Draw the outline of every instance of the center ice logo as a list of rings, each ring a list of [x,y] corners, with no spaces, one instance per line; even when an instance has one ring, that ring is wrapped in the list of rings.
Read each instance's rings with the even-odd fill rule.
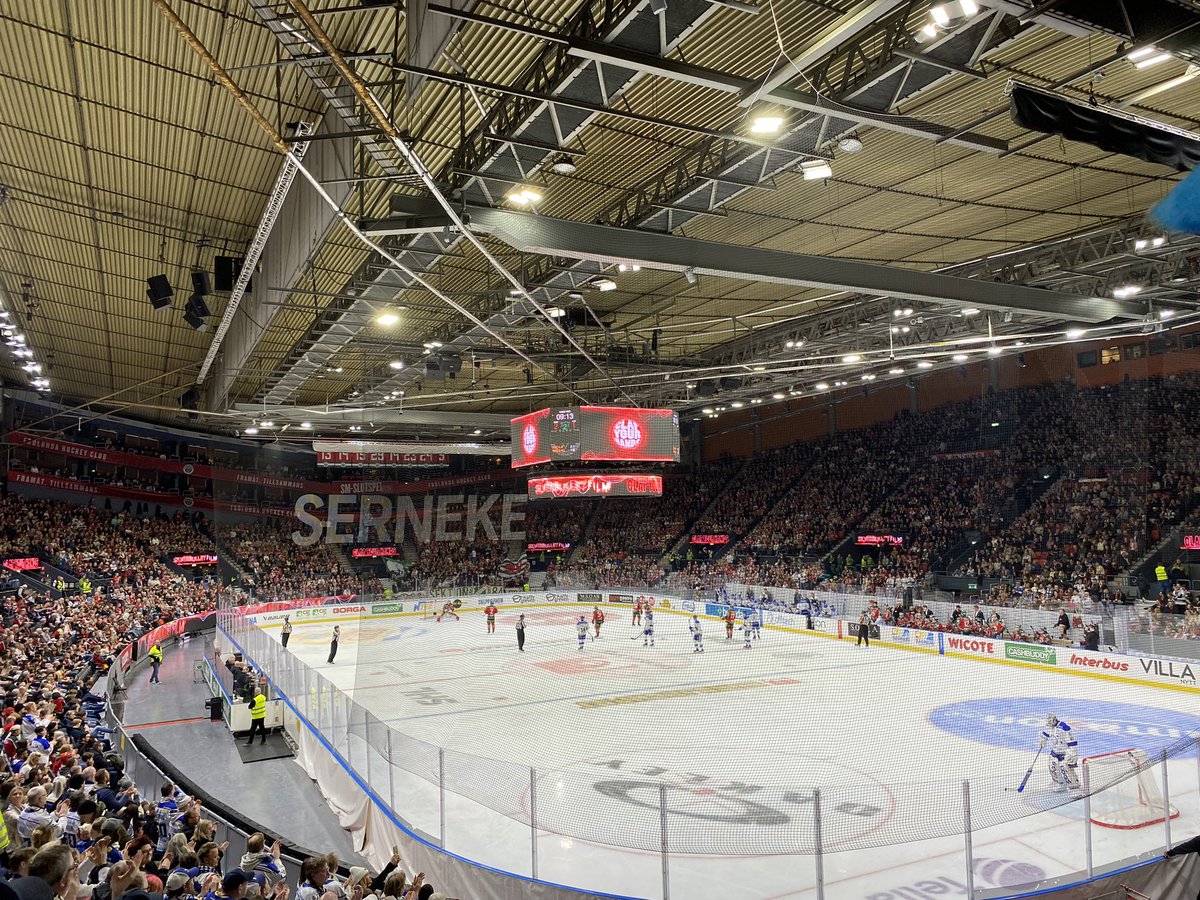
[[[1195,741],[1187,742],[1187,747],[1179,747],[1188,737],[1200,734],[1200,716],[1171,709],[1116,702],[1058,697],[1022,698],[975,699],[943,705],[930,712],[928,721],[939,729],[982,744],[1016,750],[1029,750],[1035,748],[1047,714],[1052,712],[1072,726],[1079,742],[1081,755],[1089,756],[1133,748],[1142,749],[1153,755],[1160,750],[1169,749],[1176,755],[1194,757],[1196,753]]]

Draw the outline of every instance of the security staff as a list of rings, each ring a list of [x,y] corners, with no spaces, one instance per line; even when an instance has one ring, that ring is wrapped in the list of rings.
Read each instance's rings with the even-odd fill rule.
[[[161,649],[156,642],[153,644],[148,652],[152,667],[152,672],[150,678],[150,683],[155,684],[160,683],[159,675],[159,671],[163,658],[163,654]]]
[[[247,746],[252,745],[256,733],[261,734],[262,738],[261,743],[266,744],[266,738],[265,721],[267,700],[260,686],[249,704],[251,712],[251,720],[252,724]]]

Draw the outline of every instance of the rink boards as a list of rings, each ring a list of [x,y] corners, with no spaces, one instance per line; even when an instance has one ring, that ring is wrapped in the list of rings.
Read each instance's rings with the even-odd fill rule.
[[[870,627],[871,642],[887,647],[956,658],[974,659],[1110,681],[1199,693],[1200,662],[1167,658],[1109,653],[883,625]],[[576,604],[628,610],[640,598],[653,602],[657,614],[699,615],[708,621],[722,621],[730,606],[655,593],[639,594],[615,590],[563,591],[513,592],[461,597],[460,613],[479,613],[490,604],[500,608],[542,608]],[[444,599],[352,603],[250,614],[247,620],[266,629],[279,628],[286,615],[296,624],[330,623],[418,616],[431,602],[439,609]],[[757,611],[765,628],[838,640],[856,640],[858,623],[842,618],[813,618],[811,630],[805,615],[769,610]],[[735,605],[739,619],[752,609]]]

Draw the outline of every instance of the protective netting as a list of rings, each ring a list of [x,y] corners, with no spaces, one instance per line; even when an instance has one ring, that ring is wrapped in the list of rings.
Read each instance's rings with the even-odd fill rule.
[[[446,681],[499,666],[500,650],[476,659],[414,634],[401,654],[376,624],[343,622],[343,632],[362,637],[344,663],[356,671],[348,690],[332,683],[329,667],[320,667],[327,623],[313,623],[312,649],[283,650],[275,632],[264,631],[240,616],[225,614],[221,625],[252,662],[266,671],[278,690],[397,816],[420,833],[442,837],[447,803],[455,814],[496,820],[615,847],[659,852],[666,841],[672,853],[732,855],[829,853],[962,834],[968,809],[973,832],[1081,802],[1081,793],[1055,789],[1042,755],[1025,790],[1017,791],[1026,764],[984,749],[973,764],[937,777],[913,777],[929,767],[899,733],[886,741],[888,707],[871,705],[889,691],[851,681],[831,689],[842,710],[827,705],[817,682],[808,682],[812,703],[794,704],[759,717],[743,698],[727,706],[723,698],[762,688],[747,661],[774,656],[772,666],[815,660],[837,645],[789,634],[742,657],[728,650],[711,687],[673,673],[685,649],[677,623],[653,665],[665,672],[661,677],[639,672],[618,688],[572,693],[556,688],[555,677],[513,685],[511,677],[469,681],[468,692],[486,691],[477,707],[448,712]],[[1147,726],[1141,743],[1158,779],[1164,763],[1180,781],[1195,785],[1198,728],[1181,728],[1179,717],[1166,708],[1161,726]],[[651,718],[608,713],[694,700],[690,743],[656,732]],[[876,682],[908,679],[920,670],[930,690],[943,675],[922,654],[892,654],[893,671],[870,670]],[[798,750],[832,724],[821,715],[831,716],[862,763]],[[1067,718],[1119,690],[1109,683],[1078,679],[1084,698],[1060,703]],[[1109,748],[1126,738],[1097,723],[1079,728],[1085,753]],[[569,628],[582,607],[526,612],[540,629]],[[608,634],[612,666],[632,657],[625,648],[641,650],[624,623]],[[1114,767],[1089,785],[1095,802],[1116,783],[1137,776],[1129,767]],[[565,682],[587,663],[573,657],[570,633],[552,666]],[[1019,711],[1011,727],[1028,736],[1028,760],[1036,749],[1036,726]],[[498,729],[512,740],[509,759],[465,747],[494,748]],[[876,720],[871,739],[855,742],[851,722]],[[758,729],[781,722],[788,742]],[[709,642],[723,641],[723,628],[708,622]],[[491,706],[512,698],[520,700],[498,714]],[[471,629],[483,631],[479,611],[471,611]],[[360,673],[372,671],[383,679],[373,687]],[[402,618],[383,630],[395,633],[412,619]],[[504,634],[504,658],[516,652]],[[1050,698],[1032,698],[1031,707],[1045,707]],[[552,711],[565,705],[573,715],[557,716]],[[612,740],[612,729],[625,729],[619,741]],[[400,669],[379,669],[387,659]],[[964,735],[980,742],[984,731]]]

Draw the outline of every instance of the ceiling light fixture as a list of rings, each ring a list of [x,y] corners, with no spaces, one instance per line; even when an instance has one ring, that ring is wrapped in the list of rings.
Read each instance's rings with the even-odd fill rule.
[[[1085,329],[1081,328],[1071,328],[1066,331],[1065,334],[1067,338],[1073,340],[1081,338],[1087,333]]]
[[[593,281],[593,287],[602,292],[609,292],[615,290],[617,286],[613,280],[608,278],[599,278]]]
[[[838,148],[843,152],[849,154],[860,152],[864,147],[862,140],[856,136],[851,135],[841,139],[838,143]]]
[[[926,360],[921,360],[917,362],[917,367],[921,369],[928,369],[933,367],[933,362]]]
[[[311,429],[313,425],[309,422],[305,421],[300,424],[300,428],[305,429]]]
[[[628,264],[622,263],[617,266],[620,273],[632,272],[641,272],[641,266],[637,264]]]
[[[403,369],[405,364],[402,360],[397,359],[391,360],[388,364],[389,368],[398,371]]]
[[[560,307],[552,306],[547,308],[546,312],[551,319],[555,319],[563,317],[566,315],[566,310]]]
[[[274,426],[274,422],[269,420],[265,420],[260,423],[262,427],[265,427],[269,428]]]
[[[712,407],[707,407],[702,409],[702,413],[706,415],[711,415],[714,411]]]
[[[842,362],[849,364],[860,362],[862,359],[861,355],[857,354],[849,354],[842,357]]]
[[[759,115],[752,121],[751,128],[751,132],[757,134],[775,134],[779,132],[783,125],[783,117],[778,115]]]
[[[563,154],[554,161],[551,166],[551,170],[556,174],[567,176],[575,174],[577,170],[577,166],[570,155]]]
[[[259,428],[252,426],[244,429],[244,434],[249,435],[257,435],[259,432]]]
[[[782,392],[776,392],[771,395],[774,400],[781,400],[785,399],[786,395]]]
[[[392,312],[385,312],[376,317],[376,322],[377,324],[384,327],[391,327],[398,323],[399,319],[398,315]]]
[[[973,316],[979,314],[980,309],[975,307],[966,307],[961,310],[962,316]]]
[[[1138,294],[1143,290],[1142,286],[1134,284],[1129,284],[1117,288],[1113,290],[1113,296],[1120,299],[1126,298]]]
[[[894,367],[889,370],[889,374],[893,375],[897,375],[904,374],[905,370],[901,367]]]
[[[825,382],[820,382],[815,385],[816,389],[820,391],[825,391],[829,389],[829,384]]]
[[[744,403],[741,401],[733,401],[730,405],[734,408],[740,408],[744,406]]]
[[[535,205],[543,199],[542,194],[535,190],[527,188],[523,188],[514,191],[508,195],[509,201],[519,205]]]
[[[968,360],[968,355],[964,353],[957,353],[952,357],[955,362],[964,362]]]
[[[1002,353],[1002,348],[993,346],[988,349],[988,354],[993,357],[998,356]]]
[[[693,267],[688,267],[683,270],[683,275],[688,283],[694,285],[698,282],[698,278]]]
[[[823,160],[809,160],[801,163],[801,169],[804,180],[808,181],[830,179],[833,174],[832,169],[829,163]]]

